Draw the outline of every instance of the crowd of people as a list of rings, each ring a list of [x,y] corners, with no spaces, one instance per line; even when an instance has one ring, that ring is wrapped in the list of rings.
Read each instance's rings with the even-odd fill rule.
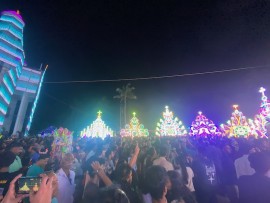
[[[117,202],[126,203],[236,203],[270,203],[270,141],[266,139],[255,139],[214,137],[209,138],[197,137],[137,137],[133,138],[108,137],[103,140],[99,138],[73,138],[72,152],[57,154],[52,147],[54,138],[50,136],[45,137],[8,137],[0,139],[0,195],[3,203],[23,202],[40,203],[113,203]],[[42,180],[38,191],[25,195],[16,194],[16,181],[22,176],[31,177],[41,176]]]

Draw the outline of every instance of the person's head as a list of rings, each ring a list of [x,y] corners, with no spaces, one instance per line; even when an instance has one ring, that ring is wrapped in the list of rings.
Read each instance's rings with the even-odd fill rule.
[[[264,175],[270,170],[270,155],[268,153],[262,152],[258,152],[250,154],[248,159],[249,159],[251,167],[258,173]]]
[[[109,148],[108,148],[105,153],[105,157],[109,159],[113,159],[115,155],[116,149],[117,148],[113,146]]]
[[[154,200],[160,200],[164,198],[167,192],[169,180],[169,178],[166,172],[165,168],[164,168],[160,166],[151,166],[146,172],[145,177],[145,181],[147,190],[150,194]]]
[[[17,142],[12,142],[14,143],[11,143],[9,147],[10,151],[16,155],[18,155],[23,152],[23,148],[21,143]]]
[[[232,153],[232,149],[230,145],[228,144],[224,144],[222,148],[223,152],[227,154],[231,154]]]
[[[65,153],[63,157],[60,164],[62,169],[67,169],[67,170],[71,169],[72,165],[74,162],[74,157],[72,153]]]
[[[168,156],[170,152],[170,148],[168,144],[162,144],[160,147],[159,155],[162,157],[164,157]]]
[[[129,200],[127,196],[124,191],[118,188],[112,188],[114,187],[106,189],[100,191],[99,196],[99,203],[129,203]]]
[[[39,152],[39,157],[36,163],[36,165],[40,166],[41,168],[45,168],[49,160],[50,156],[49,151],[48,153],[48,149],[41,149]]]
[[[124,164],[120,164],[120,166],[116,168],[117,179],[119,182],[123,181],[127,181],[125,182],[131,183],[132,181],[132,168],[126,163],[122,163]]]
[[[6,151],[0,154],[1,159],[0,157],[0,169],[7,168],[13,163],[16,157],[17,156],[13,153],[9,151]]]

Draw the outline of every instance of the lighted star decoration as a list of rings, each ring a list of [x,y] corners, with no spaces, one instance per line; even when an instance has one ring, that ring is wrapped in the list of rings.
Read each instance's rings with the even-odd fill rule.
[[[208,119],[205,115],[203,115],[201,111],[199,111],[197,116],[195,120],[192,123],[190,129],[189,135],[193,136],[208,137],[213,136],[217,136],[221,135],[221,133],[220,131],[213,122],[213,121]]]
[[[220,129],[223,134],[224,135],[230,137],[244,137],[246,138],[252,135],[255,136],[254,128],[253,126],[254,124],[252,120],[250,118],[248,121],[241,111],[238,110],[238,105],[233,105],[234,110],[230,119],[230,120],[227,121],[227,124],[221,124]]]
[[[125,126],[125,129],[121,129],[120,134],[123,137],[135,137],[148,136],[149,134],[149,133],[148,129],[145,129],[143,124],[140,124],[139,120],[136,116],[136,114],[137,113],[133,112],[133,117],[131,118],[130,123]]]
[[[102,112],[100,111],[99,111],[97,113],[97,118],[92,124],[88,126],[83,130],[81,132],[80,136],[83,137],[99,137],[103,139],[107,136],[109,135],[111,136],[113,135],[113,131],[107,126],[106,126],[105,122],[101,119]]]
[[[187,132],[184,125],[182,123],[177,117],[174,118],[173,112],[169,111],[169,107],[167,105],[165,108],[165,112],[163,112],[163,119],[159,119],[161,120],[157,123],[156,131],[156,135],[161,136],[183,136],[187,135]]]

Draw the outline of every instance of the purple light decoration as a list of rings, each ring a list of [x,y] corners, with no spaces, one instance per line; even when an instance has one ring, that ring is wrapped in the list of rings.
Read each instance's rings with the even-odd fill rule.
[[[21,15],[20,16],[20,12],[18,10],[16,11],[4,11],[0,14],[4,15],[3,14],[9,15],[10,13],[12,15],[24,25],[24,22]]]
[[[213,122],[213,121],[208,119],[205,115],[203,115],[201,111],[199,111],[197,116],[195,120],[193,121],[191,126],[190,129],[189,135],[192,136],[209,137],[216,136],[220,136],[221,134],[221,133],[217,127]]]

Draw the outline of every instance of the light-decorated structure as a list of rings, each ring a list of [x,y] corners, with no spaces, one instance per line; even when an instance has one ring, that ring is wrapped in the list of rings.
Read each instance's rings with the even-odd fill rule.
[[[256,133],[254,121],[251,119],[247,119],[242,112],[238,110],[238,105],[233,105],[234,110],[230,119],[230,120],[227,121],[227,124],[221,124],[220,126],[220,130],[223,135],[229,137],[243,137],[248,138],[246,137],[252,136],[257,137],[257,133]]]
[[[43,71],[39,70],[36,70],[26,67],[25,60],[25,55],[23,47],[23,32],[25,24],[19,11],[2,11],[0,18],[0,127],[4,127],[7,131],[15,133],[24,131],[28,132],[30,128],[35,108],[37,104],[38,96],[40,91],[42,76],[44,76]]]
[[[84,129],[81,131],[80,136],[83,137],[98,137],[103,139],[107,136],[113,136],[113,132],[105,123],[101,118],[102,113],[103,112],[99,111],[97,113],[97,118],[92,124],[88,126]]]
[[[266,89],[262,87],[259,90],[262,96],[261,97],[261,103],[259,113],[254,116],[254,127],[259,138],[260,137],[267,137],[267,125],[269,125],[270,121],[270,103],[266,95],[265,94]]]
[[[165,108],[165,112],[163,112],[163,116],[157,124],[156,131],[156,135],[159,136],[183,136],[187,135],[187,132],[185,127],[181,121],[176,117],[174,117],[173,112],[169,110],[169,108],[167,105]]]
[[[136,114],[137,113],[133,112],[133,117],[131,118],[130,123],[125,126],[125,129],[121,129],[120,134],[123,137],[135,137],[148,136],[149,134],[149,133],[148,129],[145,129],[143,124],[140,123],[138,117],[137,119]]]
[[[217,127],[213,122],[213,121],[209,119],[200,111],[199,110],[198,114],[195,119],[192,123],[190,129],[189,135],[192,136],[208,137],[215,136],[220,136],[221,134],[220,130]]]

